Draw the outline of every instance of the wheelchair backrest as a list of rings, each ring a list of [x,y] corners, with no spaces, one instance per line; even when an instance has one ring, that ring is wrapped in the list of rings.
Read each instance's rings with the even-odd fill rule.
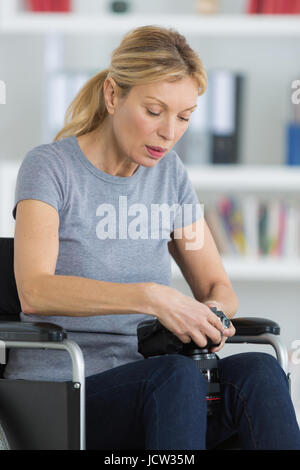
[[[20,321],[20,317],[21,307],[18,295],[14,273],[14,238],[0,238],[0,321]],[[6,365],[0,364],[0,378],[2,378],[5,366]],[[6,354],[7,360],[9,356],[9,351],[7,348]]]
[[[21,307],[14,274],[14,238],[0,238],[0,321],[19,321],[20,317]]]

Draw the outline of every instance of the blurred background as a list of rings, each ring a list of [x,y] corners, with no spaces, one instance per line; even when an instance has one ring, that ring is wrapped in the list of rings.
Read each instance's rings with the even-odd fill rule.
[[[93,75],[109,65],[111,54],[126,32],[138,26],[152,24],[175,28],[184,35],[202,59],[209,76],[207,92],[199,100],[188,130],[175,149],[186,166],[200,201],[204,205],[206,218],[213,233],[227,271],[240,300],[239,315],[270,318],[279,323],[283,340],[289,351],[289,365],[292,376],[292,397],[300,421],[300,309],[299,305],[300,251],[300,6],[299,0],[153,0],[149,2],[142,0],[114,1],[106,0],[0,0],[0,237],[14,236],[13,202],[16,177],[21,162],[29,150],[40,144],[51,142],[62,125],[67,107],[84,83]],[[252,346],[226,345],[220,356],[248,350],[259,350],[274,353],[270,346]],[[173,286],[190,296],[191,291],[177,268],[173,264]]]

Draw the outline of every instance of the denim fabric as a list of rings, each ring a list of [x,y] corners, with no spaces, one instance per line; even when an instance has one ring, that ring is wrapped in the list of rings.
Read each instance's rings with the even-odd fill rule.
[[[207,418],[206,399],[207,381],[191,358],[179,355],[169,355],[151,358],[120,366],[90,377],[86,378],[86,419],[87,449],[122,450],[126,449],[169,450],[196,450],[211,449],[237,432],[242,449],[289,450],[300,449],[300,433],[292,403],[290,398],[286,376],[274,357],[264,353],[242,353],[218,360],[221,386],[223,396],[222,404],[213,416]]]

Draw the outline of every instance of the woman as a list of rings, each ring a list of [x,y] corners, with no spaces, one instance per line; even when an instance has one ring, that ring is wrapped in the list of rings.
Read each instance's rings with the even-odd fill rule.
[[[201,60],[177,31],[146,25],[129,32],[113,53],[110,67],[89,80],[72,102],[67,112],[65,125],[52,143],[36,147],[27,154],[19,170],[13,214],[16,218],[15,241],[15,275],[22,308],[21,320],[55,322],[68,330],[68,336],[82,347],[86,365],[87,449],[209,449],[238,430],[243,448],[299,448],[299,431],[290,399],[285,375],[273,357],[265,354],[242,354],[219,360],[224,408],[206,423],[206,381],[191,359],[183,356],[169,355],[145,360],[137,351],[136,327],[142,319],[156,318],[186,344],[192,340],[204,347],[209,336],[221,350],[227,337],[235,333],[233,326],[224,332],[221,322],[209,307],[216,306],[230,318],[236,313],[238,301],[199,207],[199,202],[181,160],[172,149],[185,132],[199,96],[205,92],[207,79]],[[12,350],[5,377],[44,380],[70,380],[71,365],[64,353],[57,351]],[[170,253],[179,265],[193,293],[194,299],[170,287]]]

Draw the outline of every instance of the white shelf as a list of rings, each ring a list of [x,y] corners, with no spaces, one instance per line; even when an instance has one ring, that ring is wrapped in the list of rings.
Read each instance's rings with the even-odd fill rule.
[[[224,256],[222,259],[224,267],[229,277],[233,281],[274,281],[285,282],[300,281],[300,260],[273,259],[267,258],[263,259],[244,258],[241,257],[237,258]],[[172,268],[172,276],[175,280],[183,279],[183,276],[178,266],[172,258],[171,262]]]
[[[186,166],[189,176],[194,187],[198,190],[216,192],[233,191],[244,192],[248,191],[275,192],[300,193],[300,167],[278,166],[258,166],[236,165],[218,165]]]
[[[195,14],[178,15],[172,14],[151,15],[141,14],[119,14],[86,15],[71,13],[46,13],[16,12],[13,7],[14,0],[9,0],[10,4],[6,3],[7,0],[2,0],[2,6],[0,10],[0,33],[38,33],[59,32],[69,34],[94,34],[99,35],[108,34],[122,34],[138,26],[151,24],[175,28],[184,34],[195,34],[199,36],[209,36],[218,37],[222,36],[239,37],[300,37],[300,16],[294,15],[231,15],[202,16]]]

